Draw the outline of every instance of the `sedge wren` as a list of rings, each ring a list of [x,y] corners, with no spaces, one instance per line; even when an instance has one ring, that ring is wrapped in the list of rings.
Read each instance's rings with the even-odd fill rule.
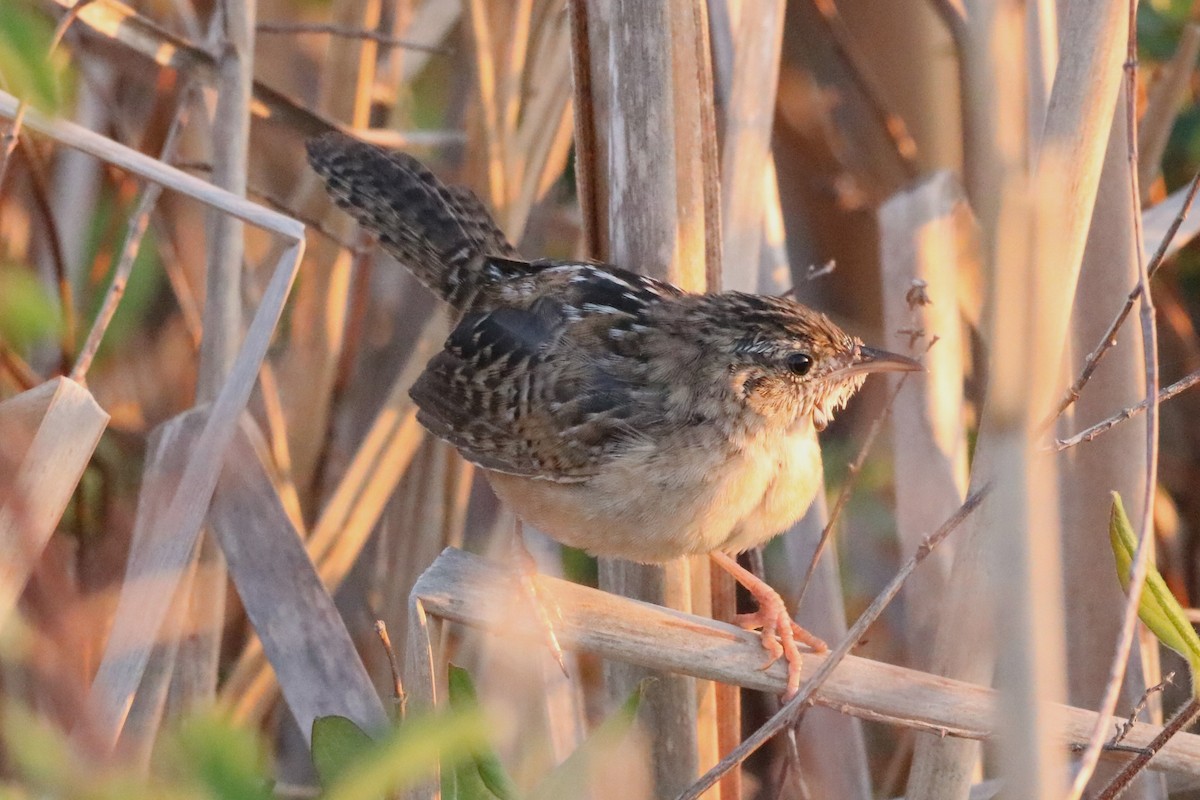
[[[760,609],[737,620],[745,628],[761,628],[764,649],[788,662],[788,693],[798,688],[801,656],[797,639],[820,651],[825,645],[793,622],[777,592],[735,562],[736,553],[763,543],[791,525],[807,510],[819,486],[822,460],[814,437],[874,371],[921,369],[917,361],[865,346],[819,313],[788,298],[738,293],[698,294],[604,263],[521,259],[474,193],[444,184],[414,158],[334,133],[309,141],[309,160],[336,202],[379,237],[381,246],[452,307],[454,330],[411,389],[421,424],[483,469],[496,493],[518,516],[559,541],[596,555],[649,563],[706,553],[751,591]]]

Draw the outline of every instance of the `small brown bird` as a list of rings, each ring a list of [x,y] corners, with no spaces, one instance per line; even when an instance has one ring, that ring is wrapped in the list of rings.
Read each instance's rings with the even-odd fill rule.
[[[822,463],[812,430],[822,430],[872,371],[921,369],[912,359],[863,346],[821,314],[790,299],[740,293],[698,294],[607,264],[521,259],[472,192],[443,184],[415,159],[334,133],[309,141],[309,160],[337,203],[379,236],[382,247],[451,305],[455,317],[454,331],[411,389],[422,424],[484,470],[494,490],[520,517],[559,541],[595,555],[649,563],[706,553],[751,591],[760,609],[737,620],[746,628],[759,628],[772,660],[787,657],[789,695],[798,687],[801,655],[796,639],[822,651],[826,645],[793,622],[777,592],[736,563],[735,554],[773,538],[806,512],[819,486]]]

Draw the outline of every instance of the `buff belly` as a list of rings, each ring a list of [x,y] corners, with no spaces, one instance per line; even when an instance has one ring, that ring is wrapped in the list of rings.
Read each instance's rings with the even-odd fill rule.
[[[561,542],[596,555],[652,563],[716,551],[737,552],[765,542],[794,523],[808,509],[821,482],[821,460],[815,435],[810,428],[756,437],[733,452],[700,447],[627,452],[606,466],[602,474],[578,483],[563,483],[493,472],[486,473],[497,494],[523,520]],[[669,463],[663,461],[662,452],[684,453]]]

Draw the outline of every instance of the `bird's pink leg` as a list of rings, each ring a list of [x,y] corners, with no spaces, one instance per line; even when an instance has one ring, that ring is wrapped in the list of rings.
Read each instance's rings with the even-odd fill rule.
[[[780,595],[768,584],[738,564],[735,557],[720,552],[709,554],[713,562],[732,575],[734,579],[748,590],[759,605],[755,613],[736,615],[734,623],[748,630],[761,629],[761,645],[771,655],[761,669],[766,669],[782,656],[788,663],[787,688],[783,698],[788,699],[798,691],[802,658],[797,642],[801,642],[816,652],[824,652],[828,650],[826,643],[793,621]]]

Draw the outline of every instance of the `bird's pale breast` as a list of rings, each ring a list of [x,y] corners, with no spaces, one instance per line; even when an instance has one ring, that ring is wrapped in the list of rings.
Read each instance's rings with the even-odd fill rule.
[[[762,433],[734,448],[727,442],[682,442],[627,452],[610,463],[602,473],[579,483],[563,483],[493,472],[487,474],[498,495],[525,521],[558,540],[597,555],[650,563],[717,551],[736,552],[761,544],[788,527],[808,509],[820,484],[821,464],[817,440],[810,424],[804,424],[789,432]],[[699,431],[680,431],[680,438],[697,435]]]

